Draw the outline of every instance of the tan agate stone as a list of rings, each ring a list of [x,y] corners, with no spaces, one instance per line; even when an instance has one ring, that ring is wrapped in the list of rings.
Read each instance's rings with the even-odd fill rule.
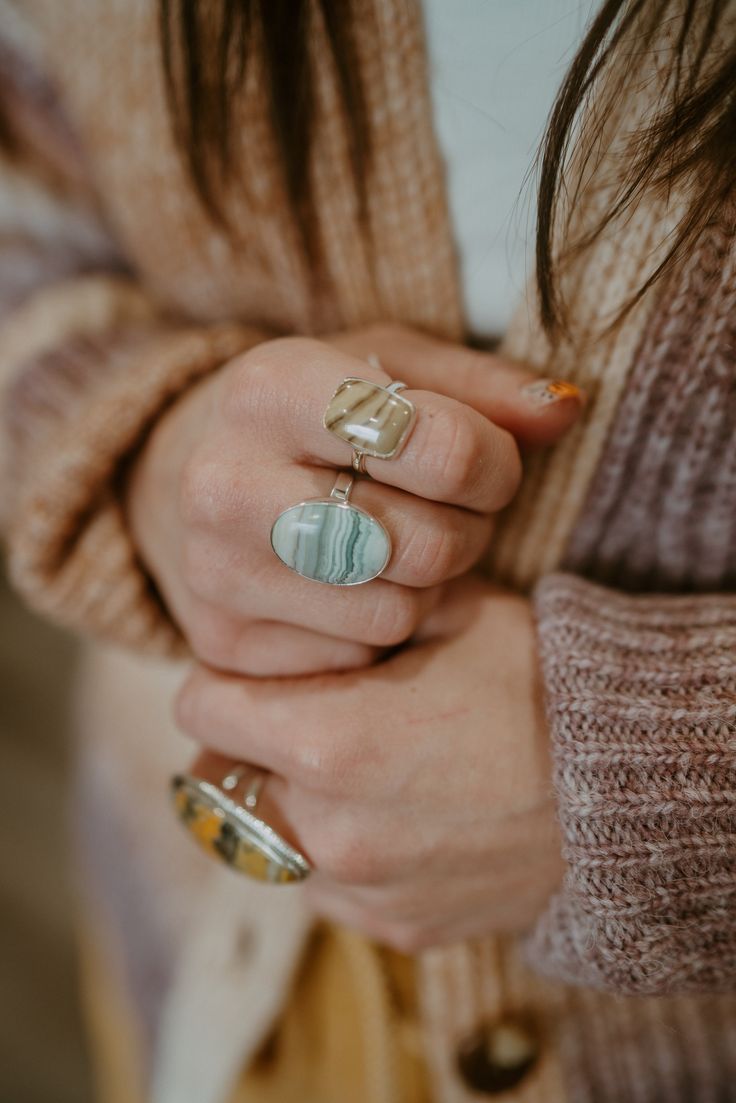
[[[324,416],[324,427],[329,431],[368,456],[387,459],[397,455],[407,438],[415,420],[415,409],[412,403],[395,393],[374,383],[355,378],[347,378],[339,387],[331,399]]]

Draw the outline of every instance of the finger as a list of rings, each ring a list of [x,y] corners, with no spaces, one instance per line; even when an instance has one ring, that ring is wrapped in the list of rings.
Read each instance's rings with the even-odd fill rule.
[[[368,911],[363,904],[337,892],[323,894],[314,889],[307,898],[314,915],[341,928],[355,931],[375,943],[386,945],[392,944],[392,926],[380,915],[375,915]]]
[[[391,730],[390,708],[376,707],[378,724],[366,720],[364,694],[351,692],[349,685],[357,676],[348,672],[335,676],[275,680],[234,677],[195,664],[182,685],[174,703],[175,718],[180,729],[210,751],[266,769],[299,789],[339,801],[377,789],[383,793],[387,790],[386,763],[386,732]],[[329,684],[336,709],[333,722],[326,722],[320,696]],[[338,688],[347,690],[340,702]]]
[[[378,834],[371,828],[385,819],[384,809],[319,797],[269,771],[258,798],[257,815],[309,857],[315,870],[308,889],[311,898],[348,900],[365,911],[403,921],[419,922],[423,915],[423,905],[437,877],[437,858],[435,854],[432,871],[423,867],[421,858],[397,854],[396,831],[401,829],[389,821]],[[232,800],[242,800],[251,779],[268,768],[253,760],[237,759],[207,750],[196,755],[187,772],[222,789],[224,780],[238,778],[234,786],[226,789]],[[466,879],[484,858],[493,874],[495,853],[488,854],[486,842],[478,853],[456,855],[450,846],[446,863],[441,866],[447,886]],[[509,886],[508,855],[519,852],[519,868],[538,834],[523,830],[524,823],[514,828],[512,838],[501,845],[498,874]],[[451,892],[444,905],[446,915],[452,914]],[[469,898],[466,884],[462,896],[465,907]],[[538,864],[550,860],[545,853]]]
[[[340,884],[354,894],[355,899],[368,904],[374,899],[391,901],[400,891],[405,874],[400,880],[394,877],[396,888],[385,891],[392,847],[388,839],[380,854],[375,846],[366,847],[366,833],[356,844],[354,828],[351,824],[345,833],[339,819],[335,815],[333,802],[324,798],[318,800],[253,759],[235,758],[208,750],[196,754],[186,773],[225,791],[231,800],[241,804],[252,780],[260,775],[266,775],[258,795],[256,815],[308,857],[314,870],[312,885],[328,894],[339,890]]]
[[[244,471],[233,456],[223,456],[211,465],[214,477],[206,493],[200,493],[197,514],[190,512],[192,532],[185,549],[185,572],[190,586],[199,596],[264,619],[277,619],[275,612],[269,613],[268,604],[281,582],[285,586],[284,568],[271,547],[272,525],[285,510],[312,499],[328,498],[336,474],[321,467],[304,468],[293,465],[261,475]],[[354,482],[349,501],[381,522],[391,540],[391,557],[381,579],[409,587],[432,587],[464,573],[481,560],[490,539],[494,522],[489,516],[452,506],[434,503],[364,478]],[[288,600],[301,591],[312,610],[311,596],[319,599],[325,619],[304,626],[343,637],[345,633],[332,618],[333,609],[353,612],[357,604],[372,603],[375,581],[346,600],[344,590],[320,590],[315,596],[313,580],[302,580],[297,591],[290,587]],[[321,551],[326,555],[332,550],[326,545]]]
[[[442,586],[412,587],[402,586],[377,578],[362,586],[332,587],[303,578],[280,562],[269,549],[260,563],[254,563],[253,557],[237,548],[218,562],[215,557],[221,552],[220,542],[214,544],[212,554],[207,554],[212,542],[209,538],[192,542],[187,565],[190,613],[185,623],[186,634],[199,653],[205,654],[204,649],[219,646],[217,642],[222,630],[221,617],[225,615],[244,622],[253,620],[272,621],[293,625],[339,639],[378,648],[393,647],[406,641],[413,635],[424,618],[442,598]],[[207,618],[207,609],[212,611],[211,623]]]
[[[344,903],[362,911],[364,915],[394,921],[419,921],[426,917],[426,895],[417,897],[416,889],[424,883],[432,885],[432,878],[415,869],[406,872],[400,880],[393,882],[378,881],[374,884],[362,884],[351,881],[334,881],[324,875],[318,876],[318,869],[304,892],[313,907],[321,913],[323,908]],[[407,894],[406,885],[410,878],[411,892]]]
[[[412,388],[435,391],[470,405],[513,435],[519,443],[529,446],[549,445],[559,439],[577,420],[585,403],[585,394],[577,385],[565,380],[542,378],[538,371],[499,355],[468,348],[438,339],[407,327],[379,325],[331,339],[330,343],[355,356],[377,355],[383,369],[391,376],[402,379]]]
[[[468,628],[477,616],[480,602],[488,595],[489,589],[488,581],[477,572],[471,572],[450,582],[443,590],[443,600],[425,616],[412,638],[412,644],[416,645],[456,636]]]
[[[392,538],[392,558],[381,578],[408,587],[434,586],[463,575],[479,562],[489,545],[494,525],[494,517],[451,506],[439,504],[415,497],[403,491],[368,480],[360,480],[353,488],[350,500],[380,520]]]
[[[384,864],[379,857],[378,867],[374,870],[374,859],[367,866],[363,857],[367,853],[365,845],[355,846],[349,831],[345,834],[335,814],[333,802],[323,797],[319,799],[273,772],[262,762],[253,757],[232,757],[207,749],[196,756],[189,767],[188,773],[225,791],[233,801],[242,802],[251,781],[260,774],[267,774],[258,794],[256,815],[308,856],[314,870],[313,882],[334,886],[338,880],[346,884],[362,884],[366,879],[363,873],[368,872],[368,880],[382,886],[386,877],[377,869]]]
[[[342,927],[356,931],[373,942],[389,946],[405,954],[412,954],[436,944],[442,940],[427,924],[426,894],[423,901],[424,906],[416,909],[416,918],[405,918],[402,909],[393,907],[385,902],[378,893],[375,898],[360,899],[340,886],[328,886],[315,874],[305,886],[305,896],[311,909],[316,916]]]
[[[328,589],[325,585],[301,578],[275,560],[261,574],[261,584],[258,590],[230,596],[230,609],[236,608],[242,599],[244,613],[292,624],[344,640],[379,648],[395,647],[411,638],[424,618],[441,600],[441,587],[414,588],[399,586],[377,578],[365,586],[352,586]]]
[[[284,767],[288,765],[290,775],[294,774],[294,764],[284,751],[283,732],[293,727],[293,715],[279,718],[288,726],[281,729],[281,738],[276,738],[273,729],[263,730],[253,723],[253,714],[248,712],[250,692],[255,686],[249,680],[217,672],[196,664],[183,682],[174,700],[174,718],[179,729],[200,744],[204,750],[209,773],[197,775],[215,781],[215,774],[223,763],[242,762],[284,777]],[[224,777],[228,770],[223,769],[219,777]],[[203,764],[197,759],[198,768]]]
[[[288,796],[288,786],[278,775],[269,773],[267,779],[267,784],[263,786],[258,798],[258,815],[289,843],[297,848],[312,864],[308,849],[290,815]],[[263,768],[259,763],[232,758],[206,750],[195,757],[188,769],[188,774],[221,788],[223,780],[237,768],[245,767],[242,780],[236,790],[228,792],[234,799],[245,790],[250,779]]]
[[[190,645],[198,659],[219,671],[253,677],[296,677],[332,671],[353,670],[370,666],[382,653],[381,649],[326,635],[307,628],[270,621],[246,621],[232,616],[230,611],[215,609],[207,602],[197,602],[190,611],[191,630],[187,631]]]
[[[350,445],[325,429],[322,421],[335,391],[347,377],[356,377],[387,386],[390,375],[321,342],[291,338],[267,343],[242,356],[230,387],[224,389],[226,415],[260,436],[263,445],[299,461],[349,467],[352,454]],[[521,467],[517,448],[511,434],[495,425],[471,407],[429,390],[401,392],[417,408],[417,421],[402,452],[391,460],[366,458],[366,469],[373,478],[422,497],[486,512],[497,510],[509,503],[520,483]]]
[[[274,622],[254,622],[248,629],[247,652],[248,664],[241,669],[235,668],[236,673],[243,673],[253,677],[294,677],[326,672],[336,672],[361,668],[371,665],[381,654],[381,649],[318,633],[310,629]]]

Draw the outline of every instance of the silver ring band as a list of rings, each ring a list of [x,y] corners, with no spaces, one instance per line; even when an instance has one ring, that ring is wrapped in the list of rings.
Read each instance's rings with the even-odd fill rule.
[[[343,503],[347,503],[355,481],[353,476],[346,472],[338,472],[336,480],[330,493],[330,498]]]

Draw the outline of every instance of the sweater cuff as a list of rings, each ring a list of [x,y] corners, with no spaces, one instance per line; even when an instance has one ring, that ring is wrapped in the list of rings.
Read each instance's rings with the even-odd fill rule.
[[[567,574],[546,578],[535,590],[541,660],[567,871],[562,891],[552,900],[529,939],[527,949],[532,963],[541,971],[570,983],[641,995],[732,990],[736,982],[736,596],[634,596],[618,593]]]
[[[62,295],[63,309],[52,295],[25,312],[23,331],[38,334],[32,314],[35,306],[42,318],[61,313],[67,322],[53,342],[40,342],[16,367],[3,404],[8,448],[3,462],[4,518],[10,578],[34,609],[67,627],[149,653],[177,655],[186,649],[139,560],[127,529],[120,490],[121,471],[162,411],[199,378],[265,338],[263,332],[240,326],[184,327],[142,308],[135,293],[106,281],[106,289],[93,283]]]

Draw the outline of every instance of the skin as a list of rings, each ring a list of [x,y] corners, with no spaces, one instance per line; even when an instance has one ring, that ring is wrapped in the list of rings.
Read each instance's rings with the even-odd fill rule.
[[[529,603],[478,578],[468,577],[451,584],[441,606],[430,616],[412,644],[366,670],[290,679],[246,679],[219,674],[202,666],[194,670],[177,699],[177,718],[183,729],[219,755],[204,754],[195,765],[194,773],[216,781],[226,772],[221,754],[274,771],[259,805],[259,814],[302,848],[317,870],[304,885],[316,912],[404,952],[496,932],[528,928],[561,878],[560,844],[551,793],[550,770]]]
[[[469,574],[492,538],[493,514],[511,501],[522,474],[519,449],[555,441],[576,421],[581,403],[570,398],[540,409],[522,391],[537,375],[495,356],[460,348],[399,327],[381,327],[338,336],[328,343],[290,338],[267,343],[228,364],[173,405],[152,434],[133,469],[128,496],[130,523],[142,557],[199,659],[176,700],[177,723],[208,751],[194,768],[201,776],[222,777],[224,764],[212,751],[273,771],[258,812],[305,851],[318,871],[305,885],[316,912],[405,951],[492,931],[521,929],[531,922],[560,879],[560,846],[551,803],[547,746],[530,603]],[[416,428],[399,459],[366,462],[372,480],[359,483],[351,500],[380,517],[392,534],[394,553],[385,575],[365,586],[338,591],[301,578],[280,565],[269,546],[269,528],[279,512],[296,501],[329,493],[336,468],[349,465],[350,447],[324,431],[320,418],[340,380],[351,374],[385,383],[401,377],[419,412]],[[380,356],[383,373],[365,364],[370,352]]]

